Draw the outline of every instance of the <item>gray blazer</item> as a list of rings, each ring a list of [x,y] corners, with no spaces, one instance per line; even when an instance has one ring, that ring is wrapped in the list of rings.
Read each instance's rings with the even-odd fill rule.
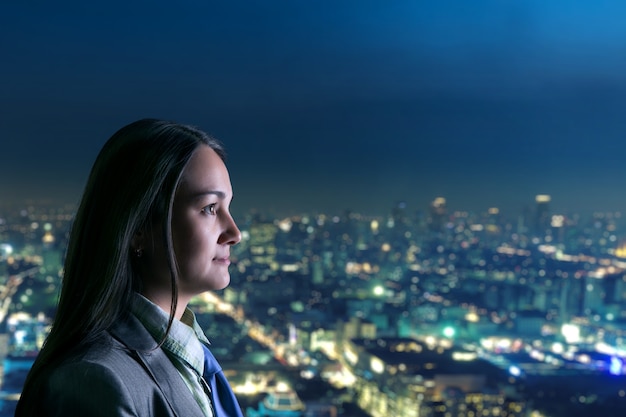
[[[111,417],[118,416],[157,417],[204,417],[203,413],[179,373],[162,349],[152,350],[155,345],[154,339],[133,315],[119,323],[99,341],[71,356],[59,366],[52,370],[45,383],[39,409],[34,415],[45,417]]]

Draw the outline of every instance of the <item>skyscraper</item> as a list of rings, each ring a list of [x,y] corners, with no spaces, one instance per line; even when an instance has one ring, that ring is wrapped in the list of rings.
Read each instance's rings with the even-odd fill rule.
[[[431,231],[437,232],[442,230],[445,221],[446,211],[446,199],[442,197],[436,197],[432,202],[430,206],[430,210],[429,227]]]
[[[540,236],[544,236],[546,232],[550,225],[550,211],[549,204],[551,200],[550,195],[544,194],[540,194],[535,197],[536,206],[535,211],[534,223],[533,225],[535,233]]]

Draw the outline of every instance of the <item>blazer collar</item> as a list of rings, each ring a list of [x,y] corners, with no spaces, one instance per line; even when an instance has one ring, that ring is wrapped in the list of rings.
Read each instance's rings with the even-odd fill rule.
[[[112,336],[129,349],[135,359],[140,362],[160,390],[172,409],[175,415],[181,417],[205,417],[189,389],[183,380],[178,371],[161,348],[156,348],[157,344],[153,338],[137,318],[131,313],[114,325],[110,332]]]

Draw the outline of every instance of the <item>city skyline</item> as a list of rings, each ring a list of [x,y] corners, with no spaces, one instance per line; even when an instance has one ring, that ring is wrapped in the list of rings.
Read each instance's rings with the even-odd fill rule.
[[[231,284],[226,290],[200,297],[192,304],[199,314],[219,312],[228,314],[236,327],[226,326],[222,317],[203,317],[205,331],[236,371],[268,373],[261,362],[273,357],[285,367],[307,364],[306,358],[327,358],[323,363],[306,365],[310,376],[321,375],[340,384],[331,390],[353,387],[346,399],[372,416],[411,415],[407,412],[380,411],[376,404],[390,398],[401,398],[407,411],[438,406],[443,386],[454,387],[461,398],[497,416],[505,399],[512,400],[521,415],[524,408],[542,410],[532,415],[561,416],[603,414],[623,409],[624,348],[626,289],[623,235],[608,216],[593,222],[573,220],[556,226],[545,216],[549,197],[538,196],[535,209],[522,222],[502,216],[471,216],[434,209],[421,218],[395,213],[395,222],[384,222],[364,216],[320,216],[279,219],[252,217],[242,224],[243,240],[232,249]],[[71,222],[70,207],[49,210],[33,208],[4,217],[0,223],[3,242],[17,242],[0,253],[6,282],[0,287],[12,302],[2,305],[17,332],[20,319],[28,329],[38,329],[52,317],[62,275],[61,254]],[[15,338],[5,351],[27,356],[41,339],[28,330],[33,337]],[[248,378],[239,373],[245,402],[255,404]],[[12,371],[7,393],[19,392],[20,371],[8,366]],[[320,385],[293,381],[292,386],[313,399],[310,388]],[[422,396],[406,386],[407,377],[422,388]],[[331,361],[342,366],[331,375],[323,371]],[[456,382],[465,381],[470,373],[475,384],[460,389]],[[500,384],[485,382],[499,374]],[[440,209],[446,202],[437,199],[435,206]]]
[[[493,205],[513,214],[533,205],[536,194],[551,194],[551,208],[558,213],[624,210],[626,199],[620,188],[625,177],[626,125],[622,110],[626,104],[625,4],[617,1],[549,3],[536,0],[518,3],[485,0],[468,6],[464,1],[452,0],[429,5],[400,0],[392,5],[370,2],[226,3],[181,3],[174,8],[164,1],[128,4],[122,2],[1,4],[0,9],[0,43],[8,58],[0,70],[5,92],[0,100],[0,201],[47,198],[76,202],[97,152],[107,138],[124,124],[142,117],[161,117],[199,126],[225,142],[235,195],[232,211],[242,213],[252,209],[282,213],[359,211],[371,214],[387,213],[396,201],[406,201],[411,210],[426,209],[432,200],[443,195],[452,209],[485,211]]]

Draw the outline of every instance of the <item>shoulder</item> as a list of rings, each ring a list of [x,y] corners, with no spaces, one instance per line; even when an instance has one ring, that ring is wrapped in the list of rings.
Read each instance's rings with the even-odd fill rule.
[[[151,408],[162,402],[161,411],[167,408],[165,400],[155,399],[162,397],[160,390],[141,360],[138,354],[107,333],[95,342],[68,355],[60,362],[47,370],[39,379],[42,385],[40,403],[47,416],[129,416],[156,415]]]
[[[185,384],[181,381],[179,385],[171,384],[171,380],[176,380],[176,370],[162,350],[156,347],[154,339],[134,319],[122,320],[109,331],[105,331],[95,340],[67,353],[63,357],[44,367],[40,371],[31,381],[27,396],[20,400],[22,410],[20,416],[56,417],[68,416],[77,417],[122,417],[135,416],[168,417],[175,415],[171,403],[172,396],[178,396]],[[176,389],[169,389],[170,385],[175,385]],[[179,415],[193,415],[188,413]]]
[[[108,336],[69,355],[55,366],[45,371],[47,375],[43,379],[44,385],[42,403],[55,404],[55,408],[73,411],[73,415],[109,415],[136,415],[133,396],[137,388],[136,379],[140,378],[144,387],[148,376],[141,370],[141,366],[132,356],[132,352]],[[129,381],[129,375],[133,376],[133,381]]]
[[[81,360],[71,360],[61,364],[50,371],[45,383],[42,400],[42,404],[52,404],[60,410],[71,411],[73,415],[137,415],[130,388],[123,375],[117,373],[115,367],[110,366],[110,363],[104,360],[97,361]]]
[[[96,341],[84,346],[72,353],[66,356],[55,368],[51,373],[61,375],[66,373],[71,374],[77,372],[82,372],[81,378],[89,378],[101,375],[106,376],[110,373],[114,376],[120,379],[129,373],[135,372],[142,367],[141,363],[136,352],[111,336],[108,332]]]

